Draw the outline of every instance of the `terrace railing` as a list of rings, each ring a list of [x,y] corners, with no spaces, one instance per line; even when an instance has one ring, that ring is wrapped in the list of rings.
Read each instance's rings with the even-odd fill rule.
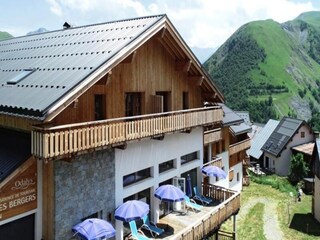
[[[250,139],[247,139],[236,143],[229,146],[229,155],[232,155],[239,152],[243,150],[249,149],[251,146]]]
[[[150,137],[160,136],[167,133],[190,130],[192,128],[200,126],[205,126],[222,122],[223,116],[223,110],[219,107],[211,107],[209,108],[202,108],[161,113],[114,119],[56,126],[51,127],[41,126],[34,126],[32,132],[32,154],[36,157],[45,159],[62,157],[83,151],[111,146],[129,141]]]
[[[219,230],[221,224],[233,215],[238,213],[240,206],[240,193],[223,188],[208,184],[202,184],[203,191],[207,193],[207,196],[211,197],[215,200],[222,202],[213,211],[206,215],[205,215],[203,219],[199,220],[193,225],[186,229],[181,236],[177,236],[173,239],[181,239],[185,240],[194,239],[203,239],[215,233]]]
[[[219,141],[222,139],[222,134],[221,129],[214,129],[216,130],[212,130],[204,132],[204,143],[205,145],[211,143]]]

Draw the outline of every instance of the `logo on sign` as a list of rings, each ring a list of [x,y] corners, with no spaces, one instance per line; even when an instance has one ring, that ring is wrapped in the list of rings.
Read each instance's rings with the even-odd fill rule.
[[[17,190],[26,189],[31,185],[34,185],[35,184],[34,180],[29,178],[24,178],[26,179],[23,179],[16,181],[14,185],[11,189],[13,190]]]

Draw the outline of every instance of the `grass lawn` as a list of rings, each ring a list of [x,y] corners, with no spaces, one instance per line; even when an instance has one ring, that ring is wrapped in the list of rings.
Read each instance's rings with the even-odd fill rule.
[[[291,186],[285,179],[274,176],[268,177],[263,180],[263,184],[251,182],[249,187],[244,187],[241,193],[241,207],[243,207],[256,199],[270,199],[277,202],[277,209],[279,225],[283,233],[284,239],[302,240],[320,239],[320,224],[311,216],[311,207],[312,195],[303,195],[301,202],[297,202],[295,197],[296,195],[295,187]],[[237,239],[266,239],[263,233],[263,217],[264,211],[268,211],[263,203],[259,203],[252,206],[246,215],[239,218],[237,215]],[[232,218],[223,224],[221,229],[227,231],[232,232]],[[293,197],[289,196],[291,191],[294,196]],[[241,215],[241,209],[239,215]]]

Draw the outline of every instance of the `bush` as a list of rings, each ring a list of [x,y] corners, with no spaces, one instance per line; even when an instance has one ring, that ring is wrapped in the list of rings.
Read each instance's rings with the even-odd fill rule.
[[[275,175],[259,176],[251,174],[250,177],[251,180],[259,184],[268,185],[273,187],[274,188],[279,190],[280,191],[285,193],[296,192],[296,186],[291,184],[287,178]]]

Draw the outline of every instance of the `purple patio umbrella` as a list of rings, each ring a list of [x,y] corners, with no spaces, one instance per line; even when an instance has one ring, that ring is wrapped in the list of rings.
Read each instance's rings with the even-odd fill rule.
[[[80,235],[84,238],[88,240],[94,240],[102,238],[109,238],[114,237],[116,232],[112,225],[108,222],[102,219],[94,218],[89,218],[78,224],[73,227],[72,230],[75,234],[79,234]]]
[[[209,166],[202,167],[201,171],[203,171],[201,172],[208,176],[212,176],[217,177],[224,179],[227,177],[227,173],[220,168],[216,166],[208,165]]]
[[[115,212],[115,218],[122,221],[127,222],[140,219],[147,215],[149,211],[150,210],[149,205],[144,202],[137,200],[131,200],[124,203],[117,208]]]
[[[172,202],[176,202],[183,201],[184,199],[185,193],[183,192],[177,187],[173,185],[167,184],[169,185],[163,185],[157,188],[154,194],[154,196],[163,201]]]

